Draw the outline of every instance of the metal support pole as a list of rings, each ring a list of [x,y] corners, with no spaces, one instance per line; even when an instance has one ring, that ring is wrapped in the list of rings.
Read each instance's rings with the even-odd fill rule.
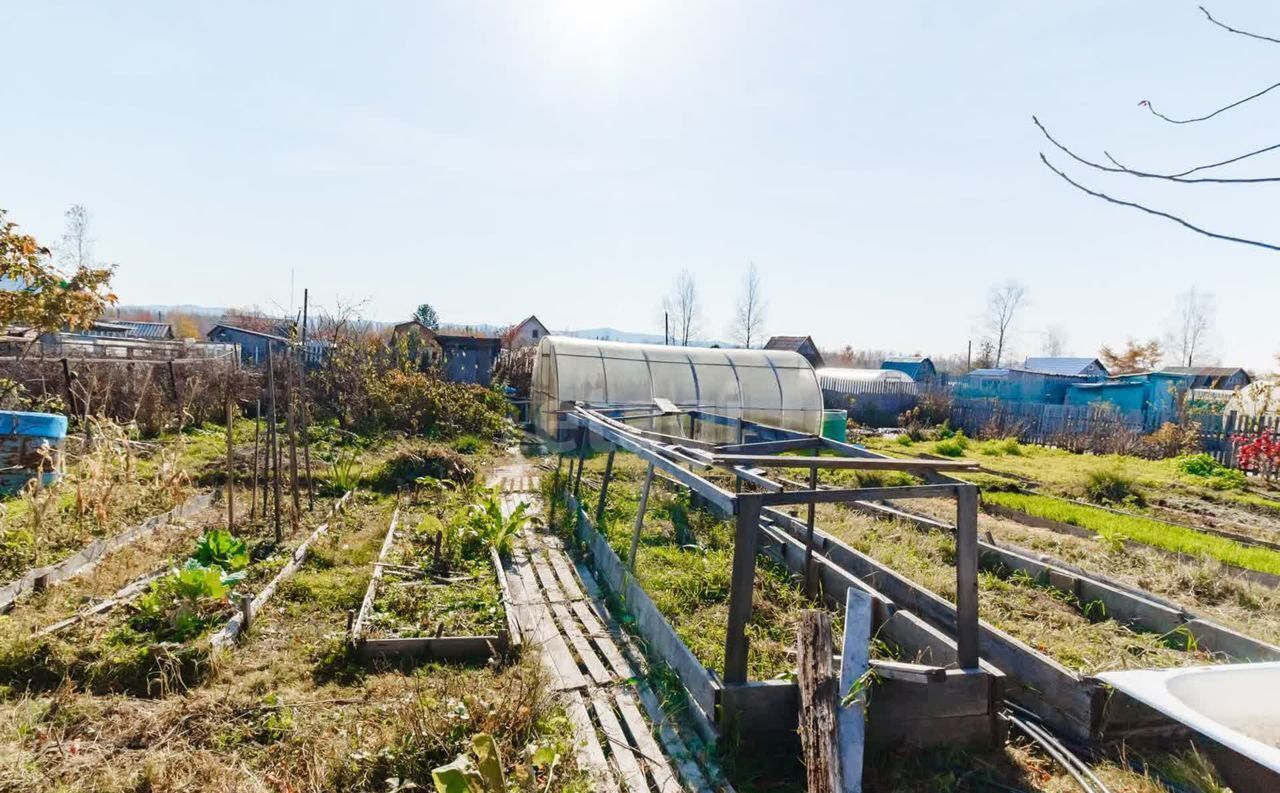
[[[261,420],[261,400],[258,399],[255,406],[255,422],[254,443],[253,464],[251,486],[251,499],[250,522],[255,521],[257,516],[259,469],[259,451]]]
[[[269,414],[268,419],[273,441],[273,447],[269,452],[273,458],[271,462],[271,467],[274,473],[274,512],[273,516],[275,539],[278,545],[282,540],[281,514],[282,486],[280,478],[280,466],[279,443],[276,406],[276,394],[274,374],[274,357],[271,344],[267,344],[269,406]]]
[[[233,418],[233,404],[230,381],[228,384],[227,389],[224,395],[225,407],[226,439],[226,466],[227,472],[226,489],[227,511],[227,530],[230,532],[234,530],[235,500],[234,467]]]
[[[597,507],[595,513],[595,523],[597,530],[603,531],[603,516],[606,503],[607,491],[611,478],[616,449],[616,445],[611,445],[607,456],[605,469],[600,490]]]
[[[654,466],[651,461],[648,465],[645,478],[640,495],[638,509],[633,530],[628,561],[628,569],[634,574],[640,536],[646,510],[648,498],[654,475]]]
[[[979,662],[978,571],[977,511],[978,497],[976,485],[964,484],[956,486],[957,516],[956,522],[957,628],[957,662],[960,669],[977,669]]]
[[[751,616],[761,504],[760,494],[743,494],[736,499],[737,511],[725,651],[724,683],[738,684],[747,682],[748,653],[749,649],[746,628]]]

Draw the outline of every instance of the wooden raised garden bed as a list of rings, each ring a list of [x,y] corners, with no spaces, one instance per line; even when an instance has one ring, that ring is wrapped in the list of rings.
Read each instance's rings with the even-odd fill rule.
[[[520,635],[514,620],[513,605],[502,560],[491,547],[483,560],[472,560],[466,571],[444,571],[439,568],[438,538],[433,552],[416,543],[400,525],[401,507],[395,508],[359,610],[350,621],[349,641],[360,660],[421,660],[480,661],[508,653],[520,644]],[[466,634],[445,635],[446,623],[460,611],[459,622],[492,627],[489,631]]]

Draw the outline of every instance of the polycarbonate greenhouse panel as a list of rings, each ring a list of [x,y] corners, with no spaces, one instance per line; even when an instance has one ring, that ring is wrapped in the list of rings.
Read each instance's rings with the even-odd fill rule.
[[[823,399],[813,368],[803,356],[791,351],[702,348],[633,344],[551,336],[541,339],[532,377],[533,422],[539,434],[549,439],[559,439],[559,409],[568,402],[603,408],[650,407],[656,397],[666,399],[680,407],[816,434],[821,430]],[[737,439],[731,426],[699,421],[694,431],[700,439],[729,443]],[[690,421],[665,416],[642,426],[673,435],[688,435]]]

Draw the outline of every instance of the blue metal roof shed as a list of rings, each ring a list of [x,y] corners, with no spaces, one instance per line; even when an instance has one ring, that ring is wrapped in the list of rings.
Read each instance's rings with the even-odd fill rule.
[[[884,360],[881,365],[881,369],[894,370],[902,372],[908,375],[915,381],[926,381],[935,379],[937,375],[936,367],[929,357],[892,357]]]

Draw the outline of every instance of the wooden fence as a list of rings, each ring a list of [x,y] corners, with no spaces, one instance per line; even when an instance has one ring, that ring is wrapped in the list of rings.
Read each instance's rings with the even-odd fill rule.
[[[837,377],[822,381],[823,400],[825,409],[847,409],[849,418],[864,424],[876,426],[894,426],[899,415],[915,406],[919,399],[920,385],[912,382],[869,380],[842,380]]]
[[[1134,449],[1141,437],[1155,431],[1166,422],[1179,422],[1176,415],[1151,412],[1119,411],[1105,405],[1087,405],[1075,406],[1001,401],[992,399],[955,399],[951,411],[951,426],[971,436],[1017,437],[1020,442],[1051,446],[1077,451],[1126,453]],[[1237,451],[1240,444],[1265,433],[1280,433],[1280,416],[1247,417],[1229,413],[1195,415],[1189,420],[1198,426],[1201,449],[1225,466],[1238,467]]]

